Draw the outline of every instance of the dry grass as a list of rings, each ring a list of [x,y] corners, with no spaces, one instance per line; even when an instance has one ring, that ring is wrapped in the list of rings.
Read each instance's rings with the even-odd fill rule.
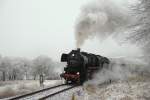
[[[72,95],[72,99],[70,100],[76,100],[74,93]]]
[[[4,86],[0,86],[0,99],[3,98],[9,97],[17,95],[25,94],[31,92],[42,88],[41,86],[40,88],[39,81],[37,80],[24,80],[20,81],[7,81],[0,84]],[[45,83],[45,87],[48,86],[52,86],[60,83],[60,81],[57,82],[57,80],[47,80]]]
[[[121,100],[132,100],[134,99],[128,96],[126,96],[120,99]]]
[[[93,85],[89,84],[84,87],[84,88],[88,93],[89,94],[97,93],[96,92],[96,87]]]
[[[136,76],[131,77],[127,80],[129,81],[134,82],[141,82],[150,81],[150,77],[148,76],[138,75]]]
[[[0,88],[0,98],[4,98],[13,96],[18,95],[24,94],[37,90],[39,88],[39,84],[36,82],[31,82],[27,84],[27,82],[22,83],[24,82],[20,82],[20,84],[17,82],[13,82],[15,83],[11,82],[14,83],[12,85],[8,85],[8,84],[3,86],[3,87]]]
[[[0,92],[0,98],[4,98],[16,95],[17,94],[15,90],[10,87],[6,87],[3,89],[4,90]]]

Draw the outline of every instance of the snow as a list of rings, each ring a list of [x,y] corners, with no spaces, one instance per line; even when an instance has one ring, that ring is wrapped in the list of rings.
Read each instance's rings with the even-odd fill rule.
[[[41,88],[38,80],[22,80],[20,81],[11,81],[1,82],[0,89],[0,98],[3,98],[12,96],[24,94],[29,93],[33,91],[35,91],[39,89],[43,88],[42,86]],[[44,88],[47,87],[57,85],[62,83],[62,81],[60,80],[47,80],[44,82]]]
[[[138,80],[134,81],[136,80],[120,81],[114,82],[110,84],[97,85],[93,84],[85,84],[83,88],[84,88],[81,93],[83,94],[81,96],[77,95],[76,96],[76,100],[150,100],[150,81],[149,79],[147,80],[142,81],[140,80],[136,81]]]
[[[150,77],[148,76],[140,76],[136,77],[133,77],[125,81],[116,81],[111,83],[107,83],[99,85],[86,82],[83,86],[80,86],[59,94],[55,96],[48,99],[49,100],[60,100],[61,97],[61,100],[150,100]],[[18,82],[18,80],[15,84],[15,82],[11,85],[6,82],[7,83],[4,87],[0,86],[0,93],[2,93],[2,90],[8,88],[9,85],[9,89],[8,90],[12,92],[19,93],[16,91],[23,91],[23,87],[26,92],[33,91],[36,87],[36,89],[40,89],[42,87],[39,87],[38,81],[33,81],[33,80],[31,81],[27,81],[21,82],[23,81]],[[61,80],[48,80],[43,84],[46,86],[51,86],[59,84],[63,83],[62,82]],[[22,83],[24,83],[24,88],[22,85],[22,89],[20,85]]]
[[[33,95],[29,96],[19,99],[20,100],[38,100],[38,99],[49,95],[61,90],[71,87],[72,86],[66,85],[64,86],[63,86],[51,89],[48,90],[43,92],[37,93]]]
[[[63,93],[61,93],[47,100],[60,100],[61,97],[61,100],[150,100],[150,79],[144,78],[146,79],[138,77],[138,79],[136,78],[129,79],[128,81],[120,81],[114,82],[110,84],[109,83],[100,85],[90,84],[85,83],[83,87],[81,86],[67,91]],[[52,80],[50,81],[46,81],[44,85],[47,86],[51,86],[62,83],[61,82],[61,81],[56,80]],[[36,82],[35,81],[31,81],[33,82],[24,83],[33,88],[33,84],[34,86]],[[5,87],[9,86],[15,88],[21,89],[19,87],[19,82],[17,82],[16,87],[14,87],[15,85],[6,85]],[[0,91],[2,88],[3,87],[0,87]],[[36,87],[40,88],[37,86],[36,86]],[[16,89],[15,91],[17,91]]]
[[[83,88],[81,87],[83,86],[80,86],[76,87],[61,93],[56,95],[57,96],[52,96],[52,97],[45,99],[48,100],[76,100],[76,95],[80,95],[82,97],[80,94],[81,94]],[[83,99],[79,99],[77,100],[81,100]],[[79,92],[80,92],[80,93],[79,94]]]

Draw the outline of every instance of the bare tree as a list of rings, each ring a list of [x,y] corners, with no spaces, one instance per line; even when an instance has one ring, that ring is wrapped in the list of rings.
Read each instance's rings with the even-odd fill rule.
[[[8,57],[4,57],[1,61],[1,65],[0,66],[2,73],[2,80],[5,81],[6,79],[6,77],[8,73],[7,74],[8,70],[10,70],[9,66],[10,67],[11,66],[10,59]]]
[[[133,10],[135,18],[137,19],[136,22],[137,23],[134,23],[132,27],[131,27],[133,31],[131,33],[129,37],[130,40],[139,44],[140,44],[143,49],[145,53],[145,54],[149,54],[150,52],[150,16],[149,18],[150,14],[150,0],[139,0],[139,2],[136,6],[135,5]]]
[[[15,80],[16,79],[28,79],[28,76],[30,76],[31,70],[32,66],[31,68],[31,63],[28,59],[22,58],[13,58],[11,62],[12,67],[11,70],[12,68],[11,72],[12,71],[11,75],[14,77],[11,77]]]
[[[59,68],[58,68],[59,66],[55,63],[57,62],[52,61],[51,58],[50,58],[46,56],[39,56],[33,60],[29,60],[25,58],[21,58],[17,57],[16,58],[6,57],[1,57],[0,55],[0,79],[4,81],[7,80],[14,80],[31,79],[36,79],[37,75],[39,79],[40,74],[41,75],[45,75],[45,78],[50,79],[58,79],[58,74]],[[57,72],[56,70],[57,68]]]
[[[26,80],[27,78],[27,76],[31,76],[31,71],[32,67],[31,65],[31,61],[28,60],[24,58],[15,58],[5,57],[1,57],[0,60],[0,68],[1,76],[0,76],[3,81],[8,80],[13,80],[24,79],[24,76]]]
[[[41,56],[37,57],[37,58],[33,60],[33,66],[34,68],[33,69],[34,79],[38,76],[43,74],[47,77],[51,75],[52,75],[52,74],[54,71],[53,63],[51,59],[48,57],[44,56]]]

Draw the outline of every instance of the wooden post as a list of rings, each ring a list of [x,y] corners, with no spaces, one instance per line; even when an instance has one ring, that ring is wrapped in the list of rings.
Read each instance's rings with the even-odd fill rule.
[[[75,97],[75,96],[73,92],[72,99],[70,100],[76,100]]]

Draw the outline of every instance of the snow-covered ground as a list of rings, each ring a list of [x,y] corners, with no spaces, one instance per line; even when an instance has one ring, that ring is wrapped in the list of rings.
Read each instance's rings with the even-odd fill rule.
[[[89,88],[86,89],[85,94],[87,100],[150,100],[150,82],[138,82],[134,83],[130,82],[116,82],[118,83],[114,83],[107,86],[99,87],[90,87],[93,88],[91,89]],[[91,90],[93,89],[94,88],[94,90]]]
[[[78,99],[76,97],[76,95],[77,95],[82,97],[84,95],[81,96],[82,93],[80,92],[83,92],[83,87],[82,86],[78,86],[78,87],[73,88],[64,92],[60,93],[56,95],[46,99],[46,100],[81,100],[83,100],[78,98]]]
[[[114,82],[110,84],[97,85],[93,84],[86,84],[86,82],[82,90],[80,90],[80,94],[79,96],[77,92],[75,96],[76,100],[150,100],[150,77],[148,78],[138,78],[140,77],[136,78],[138,77],[130,79],[127,81],[120,81]]]
[[[0,99],[3,98],[13,96],[27,93],[43,88],[42,86],[41,88],[38,80],[24,80],[22,81],[12,81],[0,82]],[[62,83],[62,81],[60,80],[46,80],[44,83],[44,87],[47,87],[57,85]]]
[[[100,85],[92,83],[85,83],[84,85],[74,89],[55,96],[49,100],[59,100],[61,97],[61,100],[150,100],[150,77],[140,76],[137,77],[133,77],[129,79],[126,81],[120,81],[112,82],[110,85],[109,83]],[[17,82],[12,82],[14,83],[10,85],[11,82],[5,82],[8,83],[4,86],[0,86],[0,93],[3,94],[3,93],[10,94],[12,93],[14,95],[19,94],[22,92],[27,93],[41,88],[39,85],[38,81],[15,81]],[[46,80],[44,84],[46,88],[46,86],[51,86],[55,85],[60,84],[63,82],[59,80]]]
[[[61,100],[150,100],[150,77],[148,76],[133,76],[135,77],[130,77],[128,80],[124,81],[115,81],[110,84],[110,83],[101,84],[89,83],[88,82],[83,85],[65,92],[59,94],[51,98],[47,99],[48,100],[60,100],[61,97]]]

